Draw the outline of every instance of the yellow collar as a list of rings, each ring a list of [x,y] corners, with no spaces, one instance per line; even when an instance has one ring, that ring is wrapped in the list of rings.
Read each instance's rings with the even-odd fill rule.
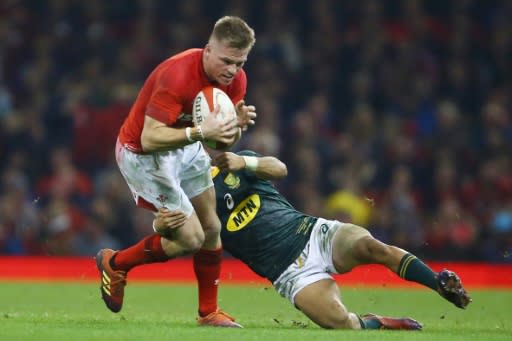
[[[220,169],[218,167],[214,166],[212,166],[210,171],[211,173],[212,179],[213,179],[220,173]]]

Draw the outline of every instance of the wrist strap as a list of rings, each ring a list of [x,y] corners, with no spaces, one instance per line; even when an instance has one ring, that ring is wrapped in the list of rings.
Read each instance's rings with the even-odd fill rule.
[[[189,142],[196,142],[192,139],[191,134],[191,127],[186,127],[185,130],[185,134],[188,141]]]
[[[198,136],[199,134],[199,141],[203,141],[204,140],[204,136],[202,130],[202,128],[199,124],[197,127],[196,125]]]
[[[246,166],[245,164],[245,169],[246,169],[252,172],[256,172],[258,165],[258,158],[253,156],[243,156]]]
[[[159,233],[156,228],[155,225],[155,223],[156,219],[154,219],[152,223],[152,227],[154,231],[154,232]]]
[[[200,125],[193,127],[186,127],[185,130],[185,134],[188,141],[189,142],[203,141],[204,139],[204,137],[201,126]],[[192,130],[194,127],[196,131],[194,133]]]

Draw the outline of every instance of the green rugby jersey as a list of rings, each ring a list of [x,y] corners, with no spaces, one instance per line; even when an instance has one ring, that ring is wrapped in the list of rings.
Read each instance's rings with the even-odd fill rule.
[[[224,249],[247,264],[255,273],[268,279],[272,282],[298,257],[309,239],[313,225],[317,222],[317,218],[299,212],[275,189],[271,181],[258,179],[253,173],[243,170],[232,173],[219,172],[218,168],[213,168],[212,173],[216,192],[217,212],[222,224],[221,238]],[[238,155],[259,156],[251,151],[242,151]]]

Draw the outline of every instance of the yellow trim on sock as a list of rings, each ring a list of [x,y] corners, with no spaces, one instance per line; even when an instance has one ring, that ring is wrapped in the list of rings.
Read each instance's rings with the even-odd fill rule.
[[[403,263],[402,267],[401,267],[399,276],[402,278],[404,278],[406,271],[407,268],[412,260],[418,258],[413,255],[409,255],[409,256]]]

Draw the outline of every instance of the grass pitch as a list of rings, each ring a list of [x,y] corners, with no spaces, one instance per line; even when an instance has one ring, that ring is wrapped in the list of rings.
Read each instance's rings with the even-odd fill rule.
[[[243,325],[245,329],[229,329],[197,327],[195,323],[197,295],[195,285],[155,284],[130,283],[126,289],[125,303],[122,312],[114,314],[107,310],[100,297],[98,285],[94,283],[34,283],[0,282],[0,340],[72,340],[181,340],[351,340],[394,340],[398,337],[405,337],[407,341],[416,340],[440,341],[471,340],[512,340],[512,321],[509,312],[512,302],[512,291],[471,291],[474,301],[466,311],[457,309],[430,290],[413,289],[357,288],[342,288],[342,297],[349,310],[360,313],[373,312],[379,314],[397,316],[410,316],[425,324],[422,332],[394,331],[356,331],[324,330],[316,326],[270,288],[259,286],[232,286],[224,283],[220,290],[220,305]]]

